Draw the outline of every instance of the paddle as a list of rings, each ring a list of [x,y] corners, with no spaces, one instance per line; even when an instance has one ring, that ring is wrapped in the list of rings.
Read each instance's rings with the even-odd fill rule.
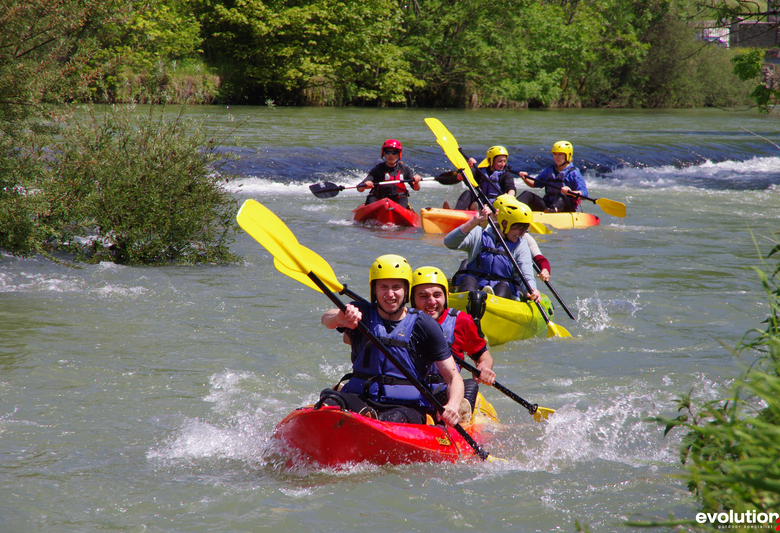
[[[274,256],[275,265],[279,271],[301,282],[305,275],[318,291],[322,292],[344,313],[346,306],[332,291],[346,291],[346,287],[338,282],[332,269],[325,260],[312,251],[300,245],[291,230],[272,212],[261,204],[253,200],[247,200],[242,206],[237,215],[239,225]],[[444,412],[444,407],[422,383],[388,351],[382,343],[361,321],[356,328],[370,340],[384,355],[418,390],[439,412]],[[496,459],[486,451],[464,430],[459,423],[453,427],[473,449],[478,456],[484,460],[492,461]],[[304,282],[308,287],[312,285],[308,282]]]
[[[590,201],[599,206],[606,213],[616,217],[625,218],[627,214],[625,204],[620,202],[604,198],[598,199],[593,199],[580,194],[569,194],[571,196]],[[524,177],[544,186],[556,189],[561,190],[561,187],[529,176],[522,176],[517,172],[509,168],[508,171],[520,177]]]
[[[549,408],[541,407],[536,404],[531,404],[526,401],[496,381],[495,381],[492,386],[527,409],[529,413],[533,416],[535,421],[539,422],[543,419],[548,419],[549,415],[553,414],[555,411]],[[480,371],[475,367],[461,358],[454,356],[455,361],[461,366],[472,373],[476,377],[480,376]]]
[[[345,187],[331,182],[319,182],[309,186],[312,193],[319,198],[329,198],[337,196],[341,191],[351,189],[356,189],[360,186]],[[428,178],[423,178],[419,181],[436,181],[441,184],[450,185],[458,182],[456,178],[453,182],[448,173],[443,173],[436,177]],[[414,180],[398,180],[396,181],[386,181],[373,184],[375,187],[379,186],[396,185],[400,183],[414,183]]]
[[[436,137],[439,145],[444,149],[445,153],[456,168],[462,172],[472,193],[477,199],[480,206],[480,210],[484,208],[485,202],[478,192],[478,187],[466,160],[460,151],[456,140],[439,120],[434,118],[426,118],[425,121]],[[492,219],[488,216],[488,222],[492,227],[507,255],[528,292],[531,292],[531,288],[510,250]],[[564,328],[552,322],[539,302],[535,302],[538,309],[547,324],[547,337],[559,336],[564,337],[571,337],[570,333]]]

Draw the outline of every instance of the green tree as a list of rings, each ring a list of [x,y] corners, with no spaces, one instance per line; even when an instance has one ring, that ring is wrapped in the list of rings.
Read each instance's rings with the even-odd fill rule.
[[[199,11],[206,38],[205,45],[210,63],[221,65],[220,70],[227,84],[224,95],[234,101],[274,99],[281,102],[327,104],[404,102],[407,91],[421,84],[411,73],[393,37],[403,31],[398,5],[390,0],[317,0],[294,2],[279,0],[200,0]]]

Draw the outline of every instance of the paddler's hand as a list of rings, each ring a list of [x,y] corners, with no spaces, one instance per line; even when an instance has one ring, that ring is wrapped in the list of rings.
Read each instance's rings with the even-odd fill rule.
[[[567,195],[574,197],[578,196],[580,194],[579,191],[575,191],[571,189],[567,186],[563,186],[561,189],[561,192]]]
[[[413,182],[412,186],[413,190],[418,191],[420,190],[420,186],[421,176],[415,174],[414,176],[413,174]]]
[[[473,168],[477,163],[477,161],[473,158],[468,158],[467,162],[469,166],[469,168]]]
[[[538,276],[541,280],[545,282],[549,281],[551,277],[549,272],[547,269],[543,269],[538,275]]]
[[[362,314],[358,308],[351,304],[346,304],[346,312],[339,311],[338,319],[339,321],[339,326],[344,327],[351,329],[355,329],[362,318]]]
[[[477,369],[481,371],[477,379],[480,382],[490,386],[494,384],[496,376],[495,372],[491,368],[477,364]]]
[[[462,232],[467,235],[469,233],[478,225],[486,221],[488,216],[493,213],[488,206],[484,206],[482,210],[477,212],[473,217],[459,227]]]
[[[539,291],[535,289],[531,293],[527,293],[526,297],[531,300],[532,300],[537,303],[540,303],[541,299],[541,295]]]
[[[371,189],[375,187],[372,181],[367,181],[362,184],[362,185],[357,187],[357,191],[359,192],[363,192],[367,189]]]
[[[458,409],[459,405],[453,408],[449,403],[444,406],[444,411],[438,414],[438,418],[449,426],[453,426],[457,424],[460,418],[458,413]]]
[[[359,309],[351,304],[346,304],[346,313],[338,309],[332,309],[328,311],[322,316],[321,321],[322,324],[329,329],[336,329],[337,327],[341,327],[351,329],[355,329],[362,318],[362,314]]]

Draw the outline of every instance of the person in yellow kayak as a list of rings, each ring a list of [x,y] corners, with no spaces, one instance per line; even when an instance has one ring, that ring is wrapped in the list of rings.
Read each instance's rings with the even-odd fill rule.
[[[534,218],[531,210],[511,195],[500,195],[493,203],[496,213],[497,228],[503,233],[503,238],[531,289],[526,289],[500,242],[492,227],[483,230],[480,225],[492,212],[487,205],[466,222],[446,235],[443,242],[447,248],[466,251],[468,255],[465,267],[460,269],[453,277],[459,292],[476,291],[483,290],[505,298],[520,298],[520,288],[523,296],[536,302],[540,301],[541,296],[536,287],[530,249],[523,237]]]
[[[486,341],[480,334],[473,318],[469,314],[448,307],[448,280],[441,270],[435,267],[426,266],[416,269],[412,275],[411,301],[412,307],[430,315],[441,327],[453,355],[462,359],[468,356],[475,361],[475,366],[480,372],[478,379],[464,379],[464,402],[461,402],[460,413],[460,423],[469,421],[478,395],[478,381],[491,386],[495,381],[495,373],[493,369],[493,358],[488,350]],[[434,364],[426,381],[433,385],[435,394],[445,393],[442,376],[438,373],[438,369]]]
[[[573,165],[573,145],[567,141],[558,141],[553,146],[551,151],[555,163],[542,171],[535,180],[528,178],[528,174],[522,171],[518,174],[529,187],[545,188],[545,194],[543,198],[529,191],[525,191],[520,194],[518,199],[529,206],[532,211],[563,212],[576,212],[579,207],[581,200],[577,195],[588,196],[587,186],[578,168]]]
[[[412,190],[419,191],[421,176],[413,172],[411,168],[401,161],[402,155],[402,146],[399,140],[389,139],[383,143],[381,151],[382,161],[370,170],[366,178],[358,184],[357,189],[361,193],[367,189],[371,190],[366,200],[366,206],[380,199],[387,198],[408,209],[408,200],[409,192],[403,180],[413,181]],[[396,185],[378,185],[383,182],[398,181]]]
[[[322,316],[321,323],[329,329],[344,328],[351,330],[350,341],[353,372],[344,377],[349,381],[339,390],[327,389],[321,392],[320,404],[335,405],[381,420],[393,422],[424,424],[428,415],[435,416],[432,406],[419,391],[370,340],[356,329],[361,321],[417,380],[424,383],[432,365],[436,366],[447,387],[447,401],[439,418],[449,425],[456,425],[459,420],[458,412],[463,396],[464,388],[462,379],[440,327],[432,317],[417,310],[406,308],[412,279],[412,270],[405,258],[390,253],[376,259],[370,269],[371,303],[354,301],[346,305],[346,313],[333,308]]]
[[[504,146],[493,146],[488,149],[486,153],[487,168],[474,167],[478,162],[472,158],[467,159],[472,170],[472,174],[483,192],[491,202],[497,197],[502,194],[516,195],[516,188],[513,176],[507,169],[508,151]],[[461,194],[454,209],[463,210],[477,210],[478,206],[476,198],[470,189]],[[461,181],[463,176],[458,176]]]

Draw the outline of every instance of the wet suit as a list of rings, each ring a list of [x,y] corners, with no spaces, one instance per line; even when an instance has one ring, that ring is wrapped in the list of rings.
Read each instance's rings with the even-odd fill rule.
[[[409,194],[406,184],[400,183],[396,186],[385,185],[377,186],[380,182],[386,182],[386,175],[390,176],[392,181],[412,180],[415,172],[409,167],[399,160],[394,167],[390,167],[383,161],[370,170],[367,176],[357,187],[363,186],[366,181],[372,181],[374,188],[370,190],[369,194],[366,200],[366,205],[373,203],[380,199],[387,198],[397,203],[403,207],[408,209],[408,198]]]

